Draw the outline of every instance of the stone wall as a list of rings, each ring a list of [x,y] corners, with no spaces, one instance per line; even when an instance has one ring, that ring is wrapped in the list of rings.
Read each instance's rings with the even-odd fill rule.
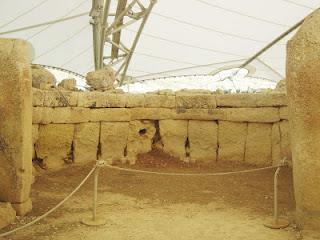
[[[49,169],[55,169],[71,163],[81,163],[93,161],[99,158],[112,162],[117,161],[135,163],[138,154],[150,152],[155,147],[183,161],[200,162],[213,165],[216,161],[224,161],[243,162],[263,166],[277,163],[286,155],[289,160],[291,155],[288,132],[287,100],[285,93],[233,94],[216,94],[205,91],[184,91],[176,92],[162,91],[157,93],[139,94],[92,92],[43,91],[33,88],[33,140],[35,152],[34,157]]]

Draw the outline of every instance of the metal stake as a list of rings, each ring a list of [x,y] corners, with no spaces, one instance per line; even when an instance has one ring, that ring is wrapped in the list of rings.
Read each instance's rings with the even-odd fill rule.
[[[81,222],[86,225],[91,226],[98,226],[106,224],[106,220],[104,218],[98,217],[97,216],[97,206],[98,188],[98,181],[99,177],[100,169],[104,164],[104,161],[97,161],[96,169],[94,173],[94,187],[93,196],[92,217],[91,217],[87,219],[83,219]]]
[[[282,229],[287,227],[291,224],[290,223],[287,219],[283,218],[279,218],[278,211],[278,179],[280,171],[282,166],[279,166],[275,172],[274,177],[274,208],[273,219],[270,220],[266,223],[263,225],[265,226],[272,229]]]

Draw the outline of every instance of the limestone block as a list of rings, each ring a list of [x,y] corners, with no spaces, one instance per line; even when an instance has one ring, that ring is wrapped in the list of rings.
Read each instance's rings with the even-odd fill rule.
[[[111,163],[115,161],[122,161],[124,157],[127,143],[129,128],[129,123],[127,122],[101,122],[101,132],[100,136],[101,152],[101,159],[105,160]]]
[[[170,109],[166,108],[131,108],[130,110],[131,116],[131,120],[145,120],[143,119],[152,120],[171,119],[174,115],[175,114],[175,110]]]
[[[279,109],[280,113],[280,119],[283,120],[288,120],[289,119],[288,112],[288,107],[282,107]]]
[[[106,66],[105,69],[98,70],[96,71],[88,72],[86,76],[86,81],[89,86],[94,90],[102,90],[100,91],[110,90],[114,89],[114,83],[116,79],[115,75],[115,71],[109,66]]]
[[[242,93],[240,94],[226,94],[218,95],[216,96],[217,100],[217,106],[220,107],[246,107],[244,108],[253,107],[271,107],[286,106],[287,104],[287,97],[285,93]]]
[[[69,163],[73,161],[71,153],[71,149],[74,133],[74,124],[49,124],[47,125],[40,125],[39,130],[39,138],[35,146],[38,158],[43,159],[43,163],[48,169],[53,170],[58,169],[62,167],[67,163]]]
[[[193,162],[197,161],[209,163],[211,164],[215,162],[217,157],[216,155],[218,146],[217,143],[218,134],[217,129],[218,129],[216,121],[205,121],[191,120],[188,124],[188,138],[190,146],[190,158]]]
[[[160,120],[159,122],[160,134],[162,142],[164,146],[163,148],[164,152],[165,152],[171,155],[171,156],[179,158],[181,160],[185,161],[186,157],[186,143],[188,135],[188,121],[184,120]]]
[[[87,108],[67,107],[52,108],[46,107],[34,107],[33,110],[33,123],[36,124],[40,124],[61,123],[76,123],[89,122],[90,120],[91,113],[91,109]]]
[[[103,102],[106,100],[104,99],[106,95],[104,92],[98,92],[94,91],[92,92],[80,92],[78,96],[78,101],[77,106],[79,107],[98,108],[103,107]]]
[[[127,96],[127,101],[125,107],[130,108],[135,108],[144,107],[145,105],[145,101],[144,94],[126,94]]]
[[[272,124],[258,123],[248,123],[248,132],[246,145],[245,156],[245,162],[251,164],[265,166],[271,165],[272,161],[272,143],[271,136]]]
[[[216,108],[216,99],[215,95],[207,94],[201,94],[193,93],[195,94],[189,93],[177,93],[176,96],[176,107],[179,109],[200,108],[209,109]]]
[[[274,123],[272,126],[272,163],[274,166],[278,165],[282,163],[281,148],[281,144],[280,127],[280,123]]]
[[[14,222],[14,221],[16,217],[16,213],[15,211],[9,202],[0,202],[0,229],[4,228],[5,227]]]
[[[0,132],[0,201],[15,203],[19,203],[25,201],[29,198],[32,179],[32,131],[31,127],[32,121],[32,92],[31,88],[32,84],[30,65],[30,46],[26,41],[15,39],[0,39]]]
[[[73,146],[74,162],[77,163],[82,163],[93,162],[97,160],[97,156],[99,141],[100,123],[81,123],[75,125],[75,130],[74,135]]]
[[[72,78],[68,79],[64,79],[58,84],[58,88],[59,87],[63,89],[68,91],[72,91],[76,90],[76,83],[77,85],[76,79]]]
[[[280,142],[281,148],[281,156],[282,158],[286,157],[288,161],[292,159],[291,148],[290,139],[289,122],[286,120],[284,120],[280,122],[280,126],[281,144]]]
[[[56,79],[54,75],[48,70],[38,65],[32,65],[31,69],[32,75],[32,87],[37,88],[42,88],[44,85],[46,89],[49,88],[54,87],[56,83]]]
[[[44,102],[43,106],[48,107],[66,107],[77,106],[78,98],[78,92],[69,91],[59,90],[54,90],[52,91],[44,91],[45,95],[44,98]]]
[[[129,131],[127,145],[127,154],[128,160],[132,163],[134,163],[138,154],[150,152],[152,148],[152,140],[156,132],[155,123],[152,121],[147,120],[143,120],[141,121],[131,121],[129,125]]]
[[[125,122],[130,121],[131,117],[131,114],[130,109],[122,108],[102,108],[100,109],[90,109],[89,118],[90,121],[93,122],[107,121],[114,122]]]
[[[32,202],[30,198],[24,202],[20,203],[12,203],[12,206],[16,212],[16,215],[19,216],[23,216],[30,212],[32,209]]]
[[[33,106],[43,106],[44,104],[45,95],[46,91],[40,90],[36,88],[32,88],[32,98]]]
[[[274,107],[262,107],[258,108],[227,108],[213,109],[213,115],[215,115],[215,119],[220,120],[228,121],[241,122],[254,122],[269,123],[276,122],[280,121],[279,113],[279,109]]]
[[[218,134],[219,137],[218,142],[219,146],[218,153],[218,161],[225,161],[242,162],[244,161],[246,140],[248,128],[248,124],[246,123],[235,122],[223,121],[219,121]]]
[[[173,95],[167,95],[161,94],[163,95],[153,94],[145,94],[145,107],[148,108],[175,108],[176,105],[175,100],[175,96]]]

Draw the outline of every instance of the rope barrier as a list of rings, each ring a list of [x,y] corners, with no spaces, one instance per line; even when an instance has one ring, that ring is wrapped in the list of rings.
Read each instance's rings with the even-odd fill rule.
[[[177,173],[159,172],[149,171],[133,169],[124,168],[108,164],[104,164],[104,167],[121,171],[132,172],[136,173],[151,174],[157,175],[172,176],[219,176],[232,175],[248,173],[257,172],[266,170],[271,169],[275,169],[279,167],[285,166],[286,165],[271,166],[259,168],[245,170],[229,172],[208,173]]]
[[[68,195],[59,203],[47,212],[42,215],[38,217],[34,220],[20,227],[14,229],[10,231],[0,234],[0,237],[4,237],[12,234],[18,231],[26,228],[33,225],[46,217],[50,214],[55,211],[59,208],[75,194],[84,184],[94,172],[96,170],[97,166],[94,166],[91,170],[87,175],[73,191]]]

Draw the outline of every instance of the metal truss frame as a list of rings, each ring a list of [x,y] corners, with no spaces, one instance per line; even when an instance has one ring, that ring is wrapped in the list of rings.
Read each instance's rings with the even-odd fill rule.
[[[93,43],[95,70],[103,69],[107,65],[112,66],[116,71],[116,75],[120,85],[122,85],[125,81],[129,65],[138,42],[144,27],[152,9],[156,2],[156,0],[146,0],[147,3],[142,3],[141,0],[93,0],[90,15],[92,18],[91,22],[93,29]],[[127,27],[139,21],[141,21],[131,46],[126,46],[122,40],[121,42],[121,31]],[[112,1],[117,1],[117,6],[116,13],[110,13],[110,6]],[[111,49],[109,54],[105,54],[104,49],[106,44],[111,44]]]

